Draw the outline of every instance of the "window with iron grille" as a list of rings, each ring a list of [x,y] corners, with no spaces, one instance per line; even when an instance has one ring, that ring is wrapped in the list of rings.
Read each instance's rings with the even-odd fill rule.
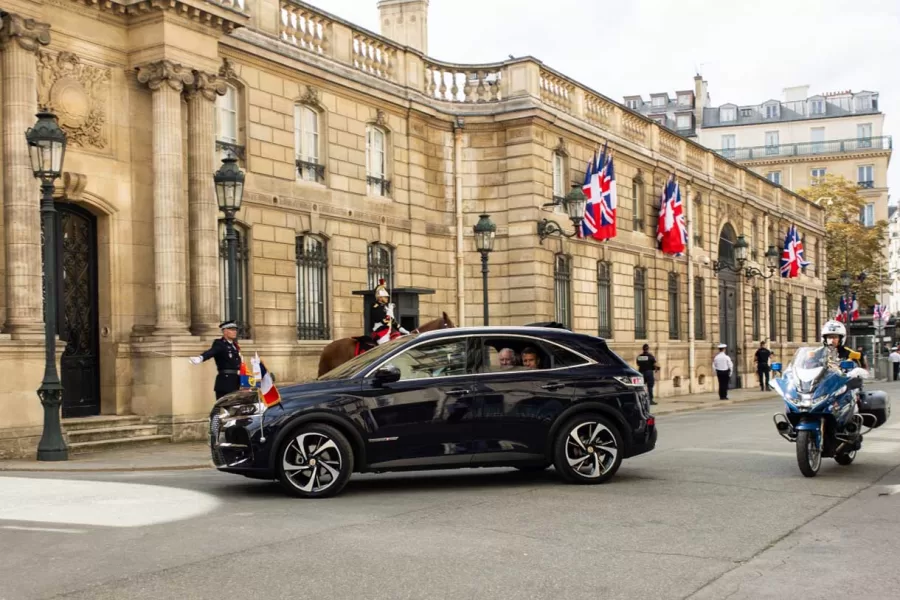
[[[300,179],[313,182],[324,182],[325,168],[320,160],[319,119],[319,113],[311,107],[304,105],[295,105],[294,110],[295,148],[297,174]]]
[[[389,196],[391,192],[391,182],[389,178],[387,166],[388,157],[387,144],[388,137],[385,131],[373,125],[368,125],[366,143],[367,188],[369,196]]]
[[[706,339],[705,321],[705,285],[703,277],[696,277],[694,283],[694,333],[695,339],[700,340]]]
[[[635,339],[647,339],[647,294],[646,269],[640,268],[635,268],[634,273],[634,312],[635,334]]]
[[[668,275],[668,291],[669,313],[669,339],[676,340],[680,338],[680,330],[679,315],[680,311],[679,286],[679,275],[671,271]]]
[[[804,295],[801,299],[801,341],[804,342],[808,341],[808,320],[807,303],[807,299]]]
[[[644,232],[645,214],[645,210],[644,183],[639,173],[633,180],[632,185],[633,207],[633,231]]]
[[[298,340],[317,340],[330,339],[327,307],[328,289],[328,262],[327,249],[325,241],[313,235],[299,235],[295,240],[297,273],[296,282],[297,290],[297,328]]]
[[[385,284],[389,290],[393,290],[393,250],[388,246],[376,243],[369,245],[367,263],[369,289],[374,289],[378,286],[381,279],[385,280]]]
[[[768,310],[769,316],[769,341],[775,341],[777,338],[777,316],[776,293],[773,289],[769,294]]]
[[[760,301],[758,288],[752,288],[751,293],[751,303],[752,325],[752,336],[753,340],[757,340],[761,339],[760,316]]]
[[[822,326],[821,313],[821,302],[819,298],[816,298],[814,304],[814,311],[815,325],[814,336],[818,336]]]
[[[786,294],[786,339],[789,343],[793,341],[793,327],[792,298],[792,294]]]
[[[555,312],[556,310],[555,321],[563,325],[568,328],[571,328],[571,258],[563,254],[556,254],[554,263]]]
[[[239,336],[244,339],[250,339],[249,312],[249,241],[247,228],[235,222],[234,227],[237,238],[236,242],[237,308],[237,315],[235,319],[238,326]],[[219,270],[221,295],[220,296],[220,312],[222,320],[230,318],[228,314],[228,302],[231,293],[228,286],[229,279],[228,266],[228,250],[224,220],[219,220]]]
[[[598,262],[597,267],[598,299],[598,336],[606,338],[611,338],[613,334],[612,305],[611,264],[607,262]]]

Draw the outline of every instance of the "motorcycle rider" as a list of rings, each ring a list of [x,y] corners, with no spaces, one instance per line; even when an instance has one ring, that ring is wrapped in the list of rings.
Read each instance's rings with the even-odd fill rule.
[[[821,334],[823,345],[827,347],[833,356],[831,360],[838,363],[844,360],[853,360],[858,366],[862,366],[861,361],[862,357],[861,353],[846,347],[843,344],[846,334],[846,329],[842,322],[834,320],[829,320],[822,327]]]

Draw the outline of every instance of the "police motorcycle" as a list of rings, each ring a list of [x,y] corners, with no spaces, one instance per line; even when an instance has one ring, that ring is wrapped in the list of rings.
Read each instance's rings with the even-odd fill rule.
[[[853,462],[866,434],[885,423],[890,414],[890,401],[886,394],[880,391],[862,392],[863,379],[868,377],[868,372],[849,360],[839,361],[835,347],[800,347],[782,376],[772,379],[769,385],[784,398],[785,412],[772,415],[779,434],[788,441],[796,444],[796,455],[799,468],[805,477],[815,477],[822,465],[822,458],[834,458],[839,465],[849,465]],[[781,363],[774,363],[771,369],[780,376],[782,369]]]

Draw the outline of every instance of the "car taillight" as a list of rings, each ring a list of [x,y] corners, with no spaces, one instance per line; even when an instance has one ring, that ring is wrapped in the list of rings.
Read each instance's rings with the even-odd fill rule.
[[[652,427],[655,426],[655,417],[649,417],[647,420],[647,425],[648,427]]]
[[[635,387],[639,387],[644,386],[645,382],[642,376],[633,376],[627,377],[621,376],[617,376],[613,378],[625,385]]]

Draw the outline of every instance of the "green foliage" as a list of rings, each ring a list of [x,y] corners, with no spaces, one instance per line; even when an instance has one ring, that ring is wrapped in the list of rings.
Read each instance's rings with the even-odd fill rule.
[[[796,192],[821,206],[826,210],[826,259],[828,270],[827,294],[830,312],[835,309],[843,292],[839,274],[845,270],[852,275],[851,290],[855,290],[860,307],[872,306],[880,295],[880,277],[885,268],[884,251],[887,227],[887,221],[878,221],[871,227],[864,227],[861,221],[861,213],[867,202],[859,193],[858,186],[843,177],[827,175],[818,185],[800,190]],[[862,273],[867,273],[862,282],[857,277]]]

